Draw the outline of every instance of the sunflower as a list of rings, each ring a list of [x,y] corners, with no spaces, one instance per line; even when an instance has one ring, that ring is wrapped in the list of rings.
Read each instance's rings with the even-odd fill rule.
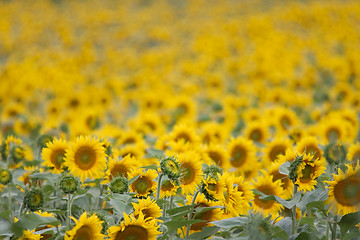
[[[328,117],[321,121],[319,128],[320,134],[325,144],[338,141],[339,142],[348,142],[349,140],[347,132],[347,124],[351,124],[346,120],[342,119],[338,117],[331,117],[333,118]]]
[[[104,147],[101,144],[99,140],[92,138],[80,136],[76,140],[76,141],[71,143],[70,146],[66,152],[64,165],[68,167],[69,171],[76,177],[80,177],[83,182],[87,178],[97,179],[104,176],[104,172],[106,168],[106,156]]]
[[[347,158],[350,161],[355,164],[360,160],[360,142],[356,142],[356,143],[351,144],[348,149]]]
[[[215,143],[221,143],[226,139],[227,135],[227,131],[224,131],[223,127],[219,124],[215,122],[206,122],[202,127],[201,139],[202,143],[206,144]]]
[[[245,137],[246,138],[251,140],[255,142],[264,143],[266,143],[265,142],[269,135],[267,126],[265,122],[263,121],[253,121],[255,122],[251,122],[246,126],[244,135]]]
[[[152,201],[150,197],[145,198],[147,199],[140,199],[138,203],[132,203],[132,204],[134,208],[134,215],[137,219],[139,216],[141,211],[143,215],[145,220],[146,221],[155,219],[158,221],[159,221],[157,218],[161,217],[162,213],[162,211],[158,205],[156,203],[154,198]]]
[[[329,197],[326,201],[326,203],[330,204],[330,209],[336,211],[337,214],[345,215],[351,213],[356,212],[360,210],[360,167],[358,162],[357,166],[345,165],[348,167],[345,173],[339,167],[338,174],[339,175],[333,174],[334,180],[332,181],[324,181],[329,184]]]
[[[79,240],[84,239],[103,240],[106,236],[101,233],[102,229],[102,225],[103,221],[102,221],[98,218],[96,214],[92,215],[93,216],[87,217],[87,212],[85,212],[80,216],[79,220],[76,220],[76,219],[72,217],[72,218],[75,222],[75,227],[71,230],[66,232],[65,236],[65,240]]]
[[[42,149],[42,159],[45,161],[41,164],[50,168],[51,168],[51,171],[55,173],[61,173],[62,171],[66,150],[68,149],[69,145],[65,140],[59,139],[55,139],[51,142],[46,143],[46,147]]]
[[[1,147],[1,155],[4,160],[6,160],[7,157],[10,150],[10,145],[14,145],[19,146],[22,144],[22,140],[19,138],[12,136],[14,135],[9,135],[3,143]]]
[[[204,147],[205,158],[210,159],[206,161],[210,164],[215,164],[219,166],[220,168],[224,169],[228,169],[230,166],[229,158],[228,153],[224,148],[222,145],[216,144],[209,144]]]
[[[139,144],[141,145],[145,145],[145,143],[143,138],[141,134],[136,132],[133,130],[129,131],[127,131],[122,133],[122,134],[119,138],[116,143],[119,145],[135,145]]]
[[[20,240],[39,240],[43,238],[42,235],[38,234],[35,234],[35,229],[31,230],[33,231],[28,230],[24,230],[23,232],[23,236],[18,239]]]
[[[275,113],[275,125],[277,130],[277,134],[284,135],[282,134],[288,133],[290,129],[297,125],[299,121],[297,116],[296,116],[295,112],[287,108],[281,108],[283,107],[279,108],[276,108]]]
[[[252,141],[244,138],[243,137],[239,137],[237,138],[232,138],[228,144],[227,146],[227,150],[230,157],[230,162],[231,166],[237,169],[241,169],[246,170],[252,168],[252,164],[257,161],[256,154],[256,148]]]
[[[315,159],[319,158],[319,159],[323,157],[323,152],[318,145],[318,139],[317,141],[316,137],[310,136],[306,136],[308,137],[304,137],[301,141],[298,142],[296,149],[297,152],[301,154],[305,153],[308,154],[314,155],[314,157]]]
[[[120,226],[111,226],[108,230],[108,234],[109,240],[133,239],[156,240],[157,236],[161,234],[158,230],[158,226],[156,220],[145,220],[143,213],[140,210],[138,217],[136,217],[133,215],[128,215],[124,212],[124,221],[121,222]]]
[[[134,144],[136,145],[131,144],[127,144],[119,149],[118,151],[114,151],[116,154],[117,155],[124,157],[128,155],[135,158],[136,159],[140,159],[144,156],[145,152],[145,146],[140,144]]]
[[[133,182],[130,186],[131,191],[136,193],[136,195],[134,196],[141,197],[146,197],[152,192],[157,189],[156,188],[156,182],[154,181],[157,176],[157,172],[154,170],[150,169],[146,171],[139,168],[138,168],[131,170],[128,175],[128,178],[131,179],[138,176],[138,177],[135,182]]]
[[[192,194],[196,191],[197,187],[201,182],[202,178],[202,171],[201,160],[200,156],[197,152],[193,151],[187,151],[189,152],[182,153],[178,155],[178,161],[180,165],[180,169],[181,173],[180,180],[182,194],[186,195],[187,194]]]
[[[225,183],[223,177],[222,179],[220,174],[217,174],[217,177],[207,176],[206,179],[203,180],[201,190],[202,188],[202,192],[208,200],[216,201],[220,201],[224,200],[224,193],[226,189],[225,188]]]
[[[272,176],[266,175],[262,176],[259,176],[253,184],[253,188],[265,194],[270,195],[274,195],[280,197],[282,197],[284,192],[281,186],[281,182],[279,181],[273,181]],[[267,200],[258,198],[261,196],[257,195],[256,195],[254,200],[253,203],[253,211],[259,213],[260,213],[265,217],[269,215],[270,214],[273,216],[278,215],[283,208],[283,206],[279,203],[278,203],[274,200]]]
[[[195,133],[195,129],[190,125],[186,124],[177,124],[179,125],[175,125],[169,135],[169,141],[174,141],[176,142],[182,139],[186,142],[188,142],[192,144],[196,144],[200,142],[199,139],[198,135]]]
[[[283,197],[285,198],[283,199],[289,199],[292,197],[293,189],[293,183],[288,176],[279,172],[279,168],[282,164],[286,162],[284,158],[280,159],[279,157],[275,162],[271,164],[269,168],[265,170],[261,170],[264,175],[267,175],[265,174],[271,175],[274,182],[279,180],[281,181],[281,185],[284,191]]]
[[[313,155],[308,154],[304,154],[303,156],[302,154],[302,159],[301,164],[297,166],[296,171],[296,175],[297,175],[295,183],[298,187],[299,190],[304,192],[313,190],[315,186],[317,183],[316,179],[324,173],[326,168],[325,165],[326,163],[324,158],[319,159],[315,159]]]
[[[222,217],[222,212],[220,208],[215,208],[200,212],[194,214],[193,219],[196,219],[203,220],[203,222],[192,224],[190,228],[190,233],[200,231],[205,227],[208,226],[212,226],[211,222],[216,220],[220,220]],[[204,207],[202,208],[210,207],[214,207],[219,206],[215,202],[207,200],[205,196],[203,194],[199,194],[196,198],[195,203],[195,209],[199,207]],[[187,196],[186,198],[188,203],[192,203],[192,196],[188,195]]]
[[[40,210],[36,212],[34,212],[34,213],[40,216],[45,217],[55,217],[55,215],[53,213],[43,212]],[[56,226],[51,225],[46,225],[46,226],[38,228],[39,229],[35,229],[38,231],[43,230],[54,227]],[[51,234],[41,234],[42,238],[42,240],[46,240],[50,238],[53,235]]]
[[[144,112],[141,112],[136,118],[131,121],[129,121],[129,125],[138,132],[139,132],[145,135],[149,135],[159,136],[165,133],[165,127],[163,122],[161,118],[158,114],[148,111]]]
[[[115,155],[114,156],[109,158],[108,167],[106,171],[106,177],[109,181],[118,176],[123,176],[128,177],[128,173],[132,170],[130,169],[135,169],[138,165],[138,163],[135,157],[133,157],[129,154],[122,158],[122,159],[119,157]]]
[[[277,138],[272,141],[273,142],[268,143],[265,149],[264,148],[263,164],[269,164],[273,162],[277,159],[279,155],[283,155],[285,154],[287,149],[290,149],[292,145],[290,140],[288,139],[283,139]]]
[[[239,214],[244,215],[246,215],[251,208],[250,203],[251,202],[252,202],[254,198],[254,194],[252,190],[252,188],[249,182],[245,180],[243,176],[237,176],[233,178],[233,181],[234,187],[237,187],[237,191],[240,192],[243,199],[242,204],[242,211],[239,212]]]
[[[174,181],[169,179],[164,179],[166,180],[162,180],[160,190],[160,198],[168,197],[176,195],[179,188],[180,187],[178,181]]]
[[[224,197],[220,204],[226,208],[223,209],[224,213],[223,215],[227,217],[235,217],[242,213],[243,212],[244,198],[242,197],[243,193],[239,191],[238,192],[238,188],[234,183],[234,181],[235,177],[229,173],[225,172],[221,177],[224,181],[225,182],[225,186]]]

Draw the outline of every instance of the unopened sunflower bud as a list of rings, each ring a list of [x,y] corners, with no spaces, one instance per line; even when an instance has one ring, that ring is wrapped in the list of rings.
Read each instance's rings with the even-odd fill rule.
[[[24,200],[23,199],[24,204],[29,210],[34,211],[41,209],[43,205],[44,201],[44,197],[43,193],[40,189],[36,188],[33,188],[25,193]]]
[[[181,172],[179,164],[175,158],[171,157],[166,157],[160,161],[160,166],[162,173],[166,175],[169,179],[175,180],[179,178],[180,176],[180,172]]]
[[[14,162],[17,163],[21,162],[25,157],[25,153],[23,148],[20,146],[16,145],[12,147],[11,146],[10,153],[11,151],[11,156]]]
[[[65,193],[69,194],[73,193],[78,190],[79,184],[79,180],[74,177],[75,176],[69,175],[67,176],[62,176],[60,179],[60,189]]]
[[[206,166],[203,171],[203,172],[205,176],[206,179],[208,177],[218,179],[219,175],[222,175],[223,171],[220,167],[215,165],[210,165],[212,166]]]
[[[11,174],[10,170],[6,169],[1,169],[0,172],[0,183],[4,185],[6,185],[12,181],[12,172]]]
[[[111,192],[115,193],[119,193],[120,194],[124,193],[128,191],[129,185],[127,178],[126,178],[122,176],[112,179],[112,180],[109,187],[111,191]]]
[[[326,160],[329,164],[333,164],[333,163],[337,164],[341,163],[345,161],[347,152],[344,146],[338,143],[329,143],[325,148],[324,153]]]

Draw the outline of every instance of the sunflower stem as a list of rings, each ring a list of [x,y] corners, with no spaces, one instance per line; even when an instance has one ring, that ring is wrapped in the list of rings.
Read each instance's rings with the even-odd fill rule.
[[[191,204],[192,205],[194,204],[197,197],[199,193],[199,191],[196,191],[193,197]],[[190,227],[191,229],[191,224],[189,225],[187,225],[186,236],[187,239],[189,237]],[[193,217],[193,212],[191,209],[191,211],[188,215],[188,219],[191,220]]]
[[[336,240],[337,230],[337,214],[334,218],[333,229],[332,239],[335,240]]]
[[[101,198],[101,197],[103,193],[103,185],[99,184],[100,193],[99,197],[98,208],[101,209],[102,209],[102,206],[103,202]]]
[[[172,209],[173,205],[174,196],[170,196],[169,210],[170,209]]]
[[[162,172],[159,176],[158,183],[157,182],[157,187],[156,200],[158,200],[160,196],[161,182],[161,180],[163,176]]]
[[[67,226],[70,230],[71,226],[71,215],[72,199],[72,194],[68,194],[68,198],[67,211]]]
[[[329,236],[330,224],[331,223],[327,222],[326,233],[326,239],[329,239]]]
[[[10,221],[11,223],[12,221],[12,208],[11,204],[12,205],[11,199],[11,195],[10,182],[7,186],[8,192],[8,207],[10,211],[10,217],[9,215]]]
[[[292,223],[292,235],[295,234],[296,228],[296,206],[297,205],[293,206],[291,211]],[[297,186],[298,185],[294,184],[293,193],[293,197],[294,197],[297,191]]]

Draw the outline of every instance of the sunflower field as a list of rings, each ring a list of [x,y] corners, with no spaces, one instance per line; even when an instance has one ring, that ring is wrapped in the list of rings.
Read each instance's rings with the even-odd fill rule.
[[[284,1],[274,0],[198,0],[110,1],[90,0],[69,1],[63,0],[0,0],[0,239],[98,240],[235,239],[347,240],[360,238],[360,2],[349,0]]]

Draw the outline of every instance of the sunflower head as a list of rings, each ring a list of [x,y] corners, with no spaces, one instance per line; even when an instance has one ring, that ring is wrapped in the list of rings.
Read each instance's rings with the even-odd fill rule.
[[[174,157],[166,157],[160,161],[160,166],[162,173],[163,173],[169,177],[167,178],[173,179],[171,180],[179,179],[181,170],[178,162]]]
[[[18,145],[15,145],[10,148],[10,152],[12,159],[15,163],[18,163],[22,161],[23,159],[24,161],[25,156],[25,152],[24,148]]]
[[[207,176],[202,182],[200,189],[200,192],[204,194],[204,195],[207,200],[216,201],[222,200],[224,197],[223,193],[225,192],[225,185],[224,181],[220,178],[221,175],[219,174],[215,177]]]
[[[330,164],[334,163],[337,164],[342,163],[345,161],[347,154],[346,150],[344,146],[338,143],[329,143],[325,148],[325,155],[324,153],[327,162]]]
[[[111,180],[109,188],[110,188],[111,192],[116,193],[122,194],[128,191],[129,187],[129,184],[128,179],[122,176],[118,177],[117,177]]]
[[[79,180],[73,176],[71,175],[63,175],[60,179],[60,189],[65,193],[70,194],[76,192],[79,187]]]
[[[10,170],[8,169],[1,169],[0,172],[0,183],[4,185],[6,185],[12,181],[12,174]]]
[[[223,171],[224,170],[219,167],[220,166],[214,165],[209,165],[211,166],[206,166],[204,170],[203,171],[203,172],[205,176],[206,177],[210,177],[216,179],[218,179],[219,175],[222,175]]]
[[[25,193],[23,202],[24,204],[29,210],[34,211],[38,210],[41,208],[42,208],[44,201],[44,196],[42,191],[38,188],[33,188],[31,189]]]

